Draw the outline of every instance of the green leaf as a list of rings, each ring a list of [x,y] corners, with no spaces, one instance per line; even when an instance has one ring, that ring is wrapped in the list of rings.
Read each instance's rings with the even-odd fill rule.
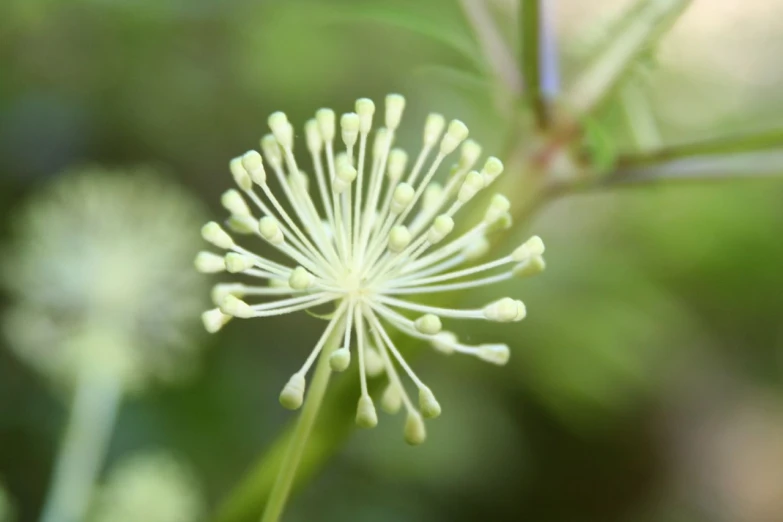
[[[449,22],[449,16],[445,16],[440,8],[434,12],[430,13],[426,9],[434,7],[426,2],[415,2],[405,1],[393,4],[382,2],[369,2],[352,4],[349,8],[342,9],[330,8],[331,21],[335,23],[378,23],[410,31],[432,39],[458,52],[466,58],[479,70],[483,70],[483,60],[480,52],[475,43],[469,36],[465,28],[460,26],[458,19]]]

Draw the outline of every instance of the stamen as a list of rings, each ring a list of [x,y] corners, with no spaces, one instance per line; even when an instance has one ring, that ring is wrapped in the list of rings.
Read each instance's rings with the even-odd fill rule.
[[[198,253],[194,261],[194,264],[197,270],[202,273],[216,273],[225,271],[226,267],[224,257],[207,251],[203,251]]]

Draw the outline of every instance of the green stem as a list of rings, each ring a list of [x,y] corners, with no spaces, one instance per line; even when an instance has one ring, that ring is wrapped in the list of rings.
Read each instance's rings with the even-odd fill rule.
[[[87,372],[79,380],[71,408],[69,420],[58,457],[44,508],[41,517],[41,522],[79,522],[83,520],[90,498],[95,480],[105,456],[115,421],[121,398],[121,390],[117,380],[108,374]]]
[[[282,514],[291,491],[296,473],[303,456],[308,440],[316,421],[329,381],[332,372],[329,360],[329,356],[340,344],[342,332],[340,328],[335,328],[321,353],[296,426],[276,480],[271,491],[262,517],[260,522],[278,522]]]

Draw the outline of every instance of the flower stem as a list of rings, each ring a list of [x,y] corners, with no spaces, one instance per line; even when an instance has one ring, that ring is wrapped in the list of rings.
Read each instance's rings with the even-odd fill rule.
[[[296,473],[305,450],[309,436],[315,424],[329,381],[332,372],[329,360],[331,353],[340,346],[342,330],[336,327],[331,334],[320,356],[296,426],[292,435],[290,444],[283,459],[280,470],[271,491],[262,517],[260,522],[278,522],[282,514],[291,491]]]
[[[77,386],[71,407],[68,424],[57,459],[46,501],[40,520],[44,522],[78,522],[84,519],[85,512],[89,502],[96,476],[104,459],[113,428],[121,398],[121,390],[118,381],[108,374],[89,372],[81,377]]]

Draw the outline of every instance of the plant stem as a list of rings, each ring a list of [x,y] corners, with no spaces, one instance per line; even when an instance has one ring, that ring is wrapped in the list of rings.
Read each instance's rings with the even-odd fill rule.
[[[296,473],[303,456],[310,434],[315,424],[329,381],[332,372],[328,357],[340,344],[342,332],[340,328],[335,328],[323,349],[315,369],[312,381],[308,388],[304,404],[276,480],[271,491],[262,517],[260,522],[278,522],[282,514],[291,491]]]
[[[50,487],[41,517],[41,522],[79,522],[83,520],[89,502],[96,476],[104,459],[113,428],[121,398],[121,390],[118,381],[108,374],[89,372],[81,376],[77,386],[71,407],[69,420],[53,474]]]

